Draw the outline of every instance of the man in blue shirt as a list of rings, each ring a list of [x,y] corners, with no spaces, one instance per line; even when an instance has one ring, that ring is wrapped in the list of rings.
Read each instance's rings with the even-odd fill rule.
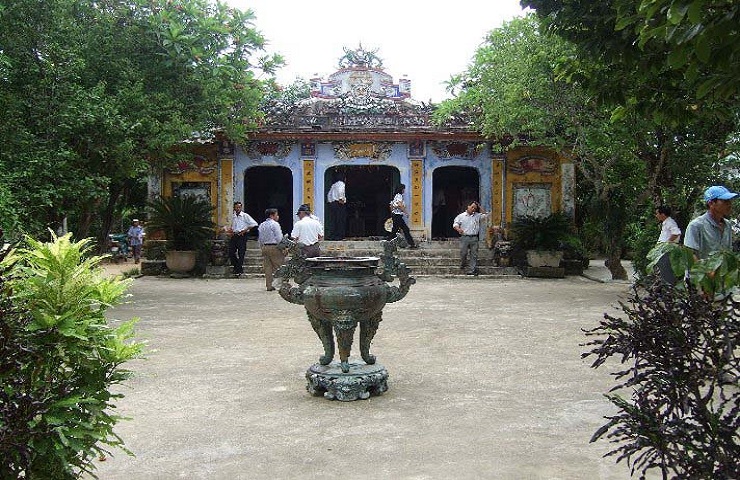
[[[133,219],[132,224],[128,230],[127,235],[129,244],[133,253],[135,263],[139,263],[142,249],[144,233],[143,227],[141,227],[138,219]]]
[[[283,235],[279,222],[279,214],[277,208],[269,208],[265,210],[265,219],[258,227],[258,241],[260,246],[263,259],[263,266],[265,274],[266,287],[267,291],[274,291],[273,280],[274,272],[284,263],[285,257],[283,251],[276,245],[281,242]]]
[[[692,249],[697,259],[705,259],[712,253],[719,251],[732,249],[732,230],[730,222],[725,218],[730,215],[732,208],[731,202],[738,194],[730,191],[723,186],[711,186],[704,192],[704,201],[707,207],[707,212],[691,221],[687,226],[683,244]]]

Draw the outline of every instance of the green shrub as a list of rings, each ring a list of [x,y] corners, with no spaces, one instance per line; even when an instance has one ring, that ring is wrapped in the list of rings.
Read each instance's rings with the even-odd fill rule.
[[[554,213],[544,217],[538,217],[526,216],[513,221],[510,229],[513,239],[514,247],[521,250],[559,250],[563,248],[563,243],[572,238],[572,219],[563,213]]]
[[[148,204],[149,216],[146,227],[148,233],[160,230],[165,233],[167,249],[175,250],[205,250],[215,235],[215,225],[212,219],[213,207],[208,201],[202,198],[190,195],[185,196],[159,197]]]
[[[104,314],[108,308],[120,302],[130,282],[105,277],[99,266],[101,257],[86,257],[92,245],[90,239],[71,243],[69,234],[46,243],[28,239],[28,247],[3,256],[0,269],[0,399],[0,478],[73,479],[93,470],[92,460],[112,446],[124,449],[122,439],[112,431],[120,417],[112,413],[114,402],[123,395],[111,392],[111,387],[129,379],[131,372],[120,367],[127,361],[141,355],[143,344],[133,341],[135,319],[115,327],[109,326]]]

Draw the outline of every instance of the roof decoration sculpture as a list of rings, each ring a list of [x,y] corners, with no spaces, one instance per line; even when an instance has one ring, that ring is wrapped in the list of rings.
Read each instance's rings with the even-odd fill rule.
[[[382,69],[383,62],[377,54],[378,50],[367,50],[361,45],[356,49],[343,48],[344,54],[339,60],[339,69],[325,79],[317,76],[309,80],[309,98],[298,99],[288,103],[282,102],[278,99],[267,102],[262,106],[266,116],[263,130],[276,131],[355,131],[359,130],[366,131],[426,131],[440,129],[430,120],[435,105],[415,102],[411,97],[411,81],[404,76],[395,84],[393,77]],[[472,128],[468,119],[456,118],[443,128],[454,128],[466,130]]]
[[[370,68],[382,70],[383,68],[382,60],[376,55],[378,49],[370,51],[365,50],[360,43],[358,49],[353,50],[343,47],[345,54],[339,60],[338,64],[339,68],[348,68],[355,67]]]

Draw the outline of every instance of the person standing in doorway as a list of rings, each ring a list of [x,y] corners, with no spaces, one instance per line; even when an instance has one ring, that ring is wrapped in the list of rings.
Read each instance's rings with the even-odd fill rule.
[[[229,256],[235,276],[243,274],[243,268],[247,242],[247,233],[259,224],[247,213],[242,211],[242,202],[235,202],[233,206],[234,210],[233,213],[231,226],[228,232],[230,236],[229,247]]]
[[[324,237],[324,231],[323,226],[319,220],[315,216],[311,214],[310,208],[307,204],[303,204],[298,208],[297,215],[299,219],[295,224],[291,233],[291,238],[298,243],[301,252],[306,258],[322,256],[319,243]]]
[[[658,243],[678,243],[681,235],[681,231],[676,222],[671,216],[671,210],[669,206],[661,205],[656,208],[655,213],[655,217],[661,224],[661,232],[658,239]],[[666,252],[658,261],[656,265],[661,279],[666,283],[674,286],[677,280],[671,266],[669,255]]]
[[[480,205],[476,200],[467,205],[466,210],[455,217],[453,224],[453,229],[461,235],[460,246],[461,270],[465,271],[467,275],[478,275],[478,255],[480,226],[481,220],[487,218],[488,213],[482,212]]]
[[[132,224],[128,230],[127,234],[129,246],[130,246],[132,251],[135,263],[139,263],[141,255],[142,247],[143,243],[144,231],[143,227],[141,227],[138,219],[133,219]]]
[[[276,246],[282,239],[282,232],[279,222],[279,216],[277,208],[269,208],[265,210],[265,219],[258,227],[258,240],[261,250],[265,275],[266,291],[274,291],[273,280],[274,272],[284,263],[285,257],[283,251]]]
[[[405,184],[400,184],[394,192],[394,196],[390,204],[390,206],[392,217],[393,228],[390,234],[391,238],[395,238],[400,229],[403,233],[410,249],[416,249],[417,246],[403,217],[408,214],[408,211],[403,200],[403,195],[405,191]]]
[[[329,221],[330,231],[326,238],[329,240],[342,240],[346,237],[347,214],[347,201],[345,193],[345,181],[344,174],[336,173],[334,177],[334,181],[327,195],[327,199],[329,207]]]

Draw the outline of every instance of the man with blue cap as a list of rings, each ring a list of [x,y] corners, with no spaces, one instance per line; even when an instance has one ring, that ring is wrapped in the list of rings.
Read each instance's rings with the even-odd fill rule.
[[[692,249],[697,259],[705,259],[712,253],[719,251],[732,249],[732,230],[730,222],[725,218],[730,215],[732,208],[731,201],[739,194],[730,191],[725,186],[710,186],[704,193],[704,201],[707,207],[707,212],[691,221],[687,226],[683,244]]]

